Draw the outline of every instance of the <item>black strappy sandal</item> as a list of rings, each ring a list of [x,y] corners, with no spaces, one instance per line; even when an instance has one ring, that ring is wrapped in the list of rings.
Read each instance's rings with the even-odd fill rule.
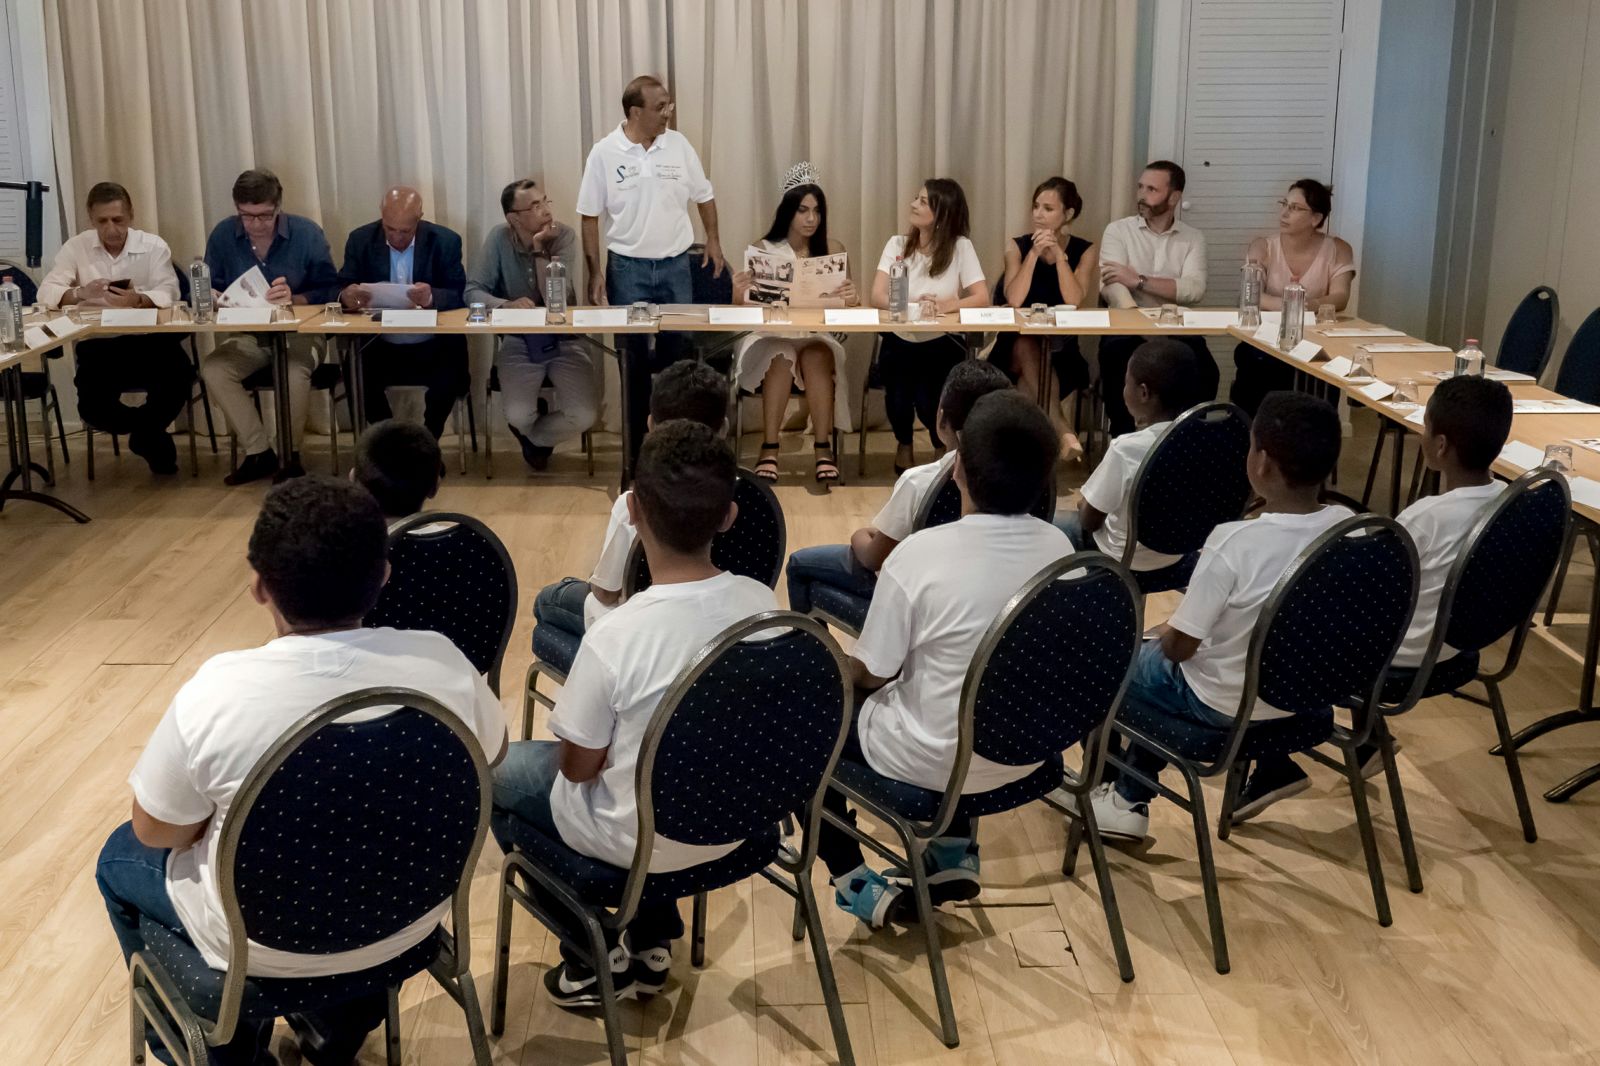
[[[761,447],[762,454],[753,469],[753,473],[758,477],[775,483],[779,477],[779,458],[777,454],[781,447],[781,442],[762,442]]]
[[[814,449],[817,454],[815,460],[815,479],[817,483],[825,485],[838,482],[840,474],[831,444],[826,444],[819,442],[814,444]]]

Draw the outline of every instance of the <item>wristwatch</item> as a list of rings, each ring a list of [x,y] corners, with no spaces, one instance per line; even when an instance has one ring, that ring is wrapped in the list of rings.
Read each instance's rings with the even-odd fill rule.
[[[1146,274],[1138,274],[1138,283],[1136,287],[1136,291],[1144,291],[1148,279]]]

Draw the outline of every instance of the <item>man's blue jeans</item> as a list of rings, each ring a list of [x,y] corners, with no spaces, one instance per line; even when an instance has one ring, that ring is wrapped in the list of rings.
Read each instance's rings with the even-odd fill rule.
[[[866,569],[855,557],[849,544],[813,546],[796,550],[789,557],[786,568],[789,608],[800,613],[809,613],[812,606],[812,583],[820,583],[841,589],[854,595],[870,599],[875,588],[876,574]]]
[[[1216,738],[1232,728],[1234,718],[1210,708],[1193,693],[1178,664],[1166,658],[1157,640],[1149,640],[1140,648],[1118,720],[1136,729],[1153,731],[1158,724],[1163,735],[1176,738],[1172,746],[1176,751],[1205,750],[1216,743]],[[1104,780],[1115,781],[1117,794],[1129,802],[1147,802],[1158,794],[1155,789],[1130,775],[1119,775],[1108,764]],[[1130,768],[1154,780],[1168,763],[1161,755],[1139,744],[1124,757]],[[1113,749],[1122,747],[1113,736]]]
[[[534,615],[537,625],[550,625],[580,637],[586,633],[584,606],[591,587],[587,582],[575,577],[564,577],[559,582],[543,587],[536,596],[534,607]]]
[[[606,271],[607,299],[612,306],[627,306],[640,300],[660,304],[686,304],[692,302],[693,290],[689,255],[687,251],[665,259],[644,259],[609,252]],[[624,414],[630,429],[633,454],[628,457],[629,463],[635,458],[647,427],[652,374],[683,357],[689,350],[689,338],[684,333],[674,332],[657,335],[654,360],[650,359],[648,340],[645,336],[624,336],[623,343],[627,356],[624,372],[628,375],[629,405]]]

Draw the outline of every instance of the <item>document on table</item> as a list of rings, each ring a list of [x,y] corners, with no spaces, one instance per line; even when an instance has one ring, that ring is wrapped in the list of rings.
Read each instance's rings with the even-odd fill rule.
[[[56,339],[62,339],[85,328],[84,324],[72,321],[69,317],[64,315],[49,320],[43,325]]]
[[[765,323],[765,309],[761,307],[727,306],[711,306],[707,311],[709,324],[740,325],[761,325]]]
[[[1453,350],[1447,347],[1423,342],[1408,342],[1406,343],[1378,343],[1359,345],[1364,350],[1374,353],[1448,353]]]
[[[1015,310],[1010,307],[992,307],[990,308],[960,308],[959,320],[962,325],[1015,325]]]
[[[259,267],[253,266],[233,282],[222,294],[221,303],[223,307],[246,308],[271,307],[267,297],[270,285]]]
[[[263,307],[226,307],[218,309],[216,321],[220,325],[271,325],[275,309],[269,305]]]
[[[1587,414],[1600,413],[1600,407],[1573,400],[1556,399],[1548,400],[1514,399],[1513,405],[1514,414]]]
[[[824,310],[824,325],[876,325],[880,324],[879,308],[839,308]]]
[[[547,309],[542,307],[532,308],[510,308],[503,307],[493,309],[490,313],[490,323],[495,326],[542,327],[547,324]]]
[[[623,327],[628,325],[629,307],[616,308],[594,308],[576,309],[571,312],[571,324],[577,328],[600,329]]]
[[[1271,323],[1275,330],[1281,324],[1282,311],[1264,310],[1260,312],[1262,324]],[[1308,311],[1303,313],[1303,322],[1305,326],[1315,326],[1315,312]]]
[[[1569,488],[1573,502],[1581,504],[1591,508],[1600,509],[1600,483],[1585,477],[1577,476],[1569,479]]]
[[[1328,327],[1316,330],[1326,337],[1349,338],[1403,337],[1407,335],[1402,331],[1385,327]]]
[[[1600,453],[1600,438],[1568,438],[1567,442],[1581,448],[1595,452]]]
[[[1489,379],[1508,383],[1527,382],[1532,382],[1536,380],[1533,376],[1524,373],[1494,368],[1487,368],[1483,376]],[[1452,370],[1425,371],[1425,376],[1438,380],[1443,380],[1456,376]]]
[[[413,303],[407,295],[407,291],[411,286],[405,283],[375,282],[361,285],[370,297],[369,307],[374,310],[389,309],[409,309],[413,307]]]
[[[1498,456],[1499,459],[1524,471],[1535,468],[1543,464],[1543,450],[1513,439],[1505,445]]]
[[[391,309],[382,311],[380,324],[384,327],[437,327],[437,311],[432,309]]]
[[[1110,329],[1110,309],[1088,310],[1071,309],[1055,311],[1055,327],[1065,329]]]
[[[106,327],[142,327],[155,326],[157,322],[157,310],[153,308],[105,308],[101,313],[101,326]]]

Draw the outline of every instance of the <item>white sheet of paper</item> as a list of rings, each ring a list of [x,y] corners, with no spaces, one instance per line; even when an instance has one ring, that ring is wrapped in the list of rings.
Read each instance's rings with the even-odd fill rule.
[[[1260,312],[1263,325],[1270,322],[1276,329],[1281,323],[1282,311],[1264,310]],[[1315,326],[1315,314],[1311,310],[1303,313],[1303,322],[1305,326]]]
[[[1535,468],[1543,463],[1543,450],[1519,441],[1512,440],[1505,445],[1499,455],[1499,459],[1508,463],[1523,471]]]
[[[1593,508],[1600,509],[1600,483],[1586,477],[1578,476],[1569,479],[1569,484],[1572,500],[1577,503]]]
[[[370,297],[369,307],[374,310],[387,309],[408,309],[412,307],[412,302],[406,295],[409,285],[401,283],[383,282],[362,284]]]
[[[1184,315],[1185,324],[1191,328],[1222,329],[1238,326],[1238,313],[1234,311],[1196,310],[1185,310]]]
[[[42,327],[36,326],[25,327],[24,334],[24,341],[27,347],[34,348],[49,345],[52,341],[51,336]]]
[[[1375,353],[1448,353],[1452,350],[1444,346],[1421,342],[1407,342],[1405,343],[1379,343],[1360,345],[1364,350]]]
[[[1348,377],[1354,367],[1352,360],[1346,357],[1336,357],[1330,359],[1324,366],[1325,371],[1340,377]]]
[[[1532,382],[1536,380],[1532,375],[1495,368],[1488,368],[1483,375],[1489,379],[1509,383],[1520,383]],[[1444,380],[1455,376],[1453,370],[1426,371],[1425,376],[1438,380]]]
[[[1424,425],[1425,413],[1425,408],[1419,408],[1407,416],[1405,421],[1419,426]]]
[[[1322,353],[1322,348],[1312,340],[1302,340],[1286,353],[1291,358],[1304,363],[1309,363]]]
[[[547,309],[542,307],[530,308],[508,308],[503,307],[493,309],[490,313],[490,323],[496,326],[541,327],[547,325]]]
[[[83,324],[74,322],[68,317],[64,315],[49,320],[44,323],[45,328],[56,338],[60,339],[86,328]]]
[[[437,323],[437,311],[433,309],[393,309],[383,311],[380,324],[384,327],[435,327]]]
[[[260,269],[254,266],[240,276],[222,293],[222,303],[224,307],[245,308],[270,307],[266,294],[271,286]]]
[[[1395,385],[1380,381],[1376,381],[1368,385],[1358,388],[1357,392],[1369,399],[1377,401],[1383,400],[1395,393]]]
[[[1514,399],[1513,404],[1514,412],[1520,414],[1589,414],[1600,413],[1600,408],[1574,400],[1551,399],[1547,400]]]
[[[101,325],[105,327],[141,327],[157,325],[157,310],[153,308],[105,308],[101,313]]]
[[[729,306],[710,306],[707,311],[709,324],[740,325],[762,325],[765,321],[765,310],[761,307]]]
[[[1015,325],[1015,310],[1010,307],[991,307],[989,308],[961,308],[959,314],[959,322],[964,325]]]
[[[1268,344],[1276,348],[1280,330],[1278,323],[1270,323],[1264,322],[1253,335],[1254,340]]]
[[[222,325],[271,325],[274,310],[271,306],[265,307],[238,307],[220,308],[217,312],[217,324]]]
[[[1056,328],[1074,329],[1110,329],[1110,314],[1108,309],[1081,309],[1055,311],[1055,324]]]
[[[843,308],[841,309],[825,309],[824,314],[824,325],[878,325],[880,321],[879,308]]]
[[[628,326],[628,307],[607,308],[596,308],[576,309],[571,312],[571,322],[574,327],[596,329],[622,327]]]
[[[1352,338],[1396,337],[1405,337],[1405,332],[1385,327],[1346,327],[1330,326],[1317,330],[1323,335],[1329,337]]]

